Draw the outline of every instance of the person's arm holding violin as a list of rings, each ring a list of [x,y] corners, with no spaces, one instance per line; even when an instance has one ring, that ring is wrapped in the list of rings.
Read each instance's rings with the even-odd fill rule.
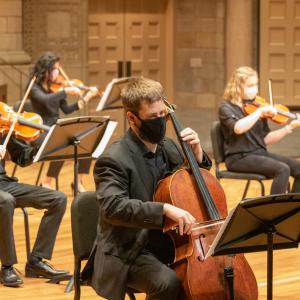
[[[90,87],[89,91],[82,97],[78,100],[78,105],[79,109],[82,109],[84,106],[86,104],[95,96],[99,93],[98,89],[95,87]]]
[[[244,133],[251,129],[260,118],[263,118],[271,116],[275,116],[277,112],[275,108],[273,106],[269,105],[268,106],[264,106],[260,107],[255,111],[247,116],[237,121],[234,127],[234,130],[235,134],[239,135]]]
[[[76,96],[80,95],[80,91],[79,88],[75,87],[66,87],[64,88],[60,91],[52,93],[47,93],[44,91],[42,89],[39,85],[35,84],[34,84],[30,92],[30,98],[36,102],[42,104],[42,105],[46,105],[49,103],[50,106],[52,102],[60,101],[60,99],[62,99],[67,97],[67,95],[72,95]]]
[[[275,144],[287,135],[291,133],[292,133],[293,129],[300,126],[300,115],[298,114],[296,114],[298,118],[292,121],[288,124],[279,129],[270,132],[265,136],[264,140],[267,146],[268,145]]]

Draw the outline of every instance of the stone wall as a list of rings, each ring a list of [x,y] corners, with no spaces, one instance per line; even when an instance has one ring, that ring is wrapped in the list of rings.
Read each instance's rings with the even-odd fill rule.
[[[66,0],[62,1],[56,0],[24,0],[24,47],[31,56],[34,62],[44,51],[53,51],[61,57],[62,64],[65,71],[82,80],[86,80],[86,55],[87,11],[87,0]]]
[[[0,63],[0,86],[7,82],[9,86],[10,99],[14,99],[19,97],[27,79],[26,75],[29,71],[29,63],[33,63],[43,51],[53,51],[60,55],[65,71],[73,76],[87,82],[87,17],[88,0],[0,0],[0,58],[13,62],[14,66]],[[225,48],[226,14],[226,0],[175,0],[174,31],[175,46],[174,51],[174,89],[175,101],[179,107],[190,109],[197,108],[201,109],[205,108],[215,111],[222,97],[226,76]],[[257,56],[257,45],[254,44],[253,61]],[[254,9],[254,25],[257,19],[256,9]],[[257,26],[252,32],[257,36]],[[256,4],[259,0],[253,0]]]
[[[225,0],[177,0],[176,4],[175,27],[175,87],[176,103],[180,106],[186,108],[215,108],[218,100],[222,96],[224,85],[224,38]]]
[[[8,103],[13,103],[21,97],[27,77],[28,64],[30,61],[30,57],[23,49],[23,26],[22,19],[23,15],[22,4],[22,0],[0,0],[0,86],[6,86],[7,95],[5,97]],[[2,101],[2,95],[1,96]]]
[[[85,81],[87,73],[86,37],[87,29],[87,4],[88,0],[66,0],[62,1],[58,0],[0,0],[0,86],[7,86],[7,95],[8,103],[12,104],[21,98],[25,92],[26,85],[29,79],[28,76],[32,65],[41,54],[46,51],[54,51],[60,56],[65,70],[68,74]]]
[[[0,52],[22,50],[22,2],[19,0],[1,0],[0,3]]]

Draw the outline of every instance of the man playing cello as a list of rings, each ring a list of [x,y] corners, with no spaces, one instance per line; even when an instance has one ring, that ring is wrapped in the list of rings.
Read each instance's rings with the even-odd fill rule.
[[[130,128],[122,138],[110,146],[102,156],[97,160],[94,171],[94,177],[97,188],[97,198],[100,209],[99,231],[96,246],[91,257],[94,261],[91,282],[93,287],[99,295],[109,299],[117,300],[124,299],[127,287],[147,294],[147,299],[172,300],[177,299],[180,288],[180,282],[174,271],[162,262],[171,262],[168,251],[170,246],[164,238],[162,233],[165,215],[179,224],[179,231],[181,235],[191,233],[195,218],[188,212],[169,204],[152,202],[152,198],[157,182],[164,177],[166,173],[174,171],[183,164],[183,157],[178,147],[171,139],[165,138],[166,124],[166,110],[163,98],[163,90],[161,84],[152,80],[140,77],[133,79],[121,94],[125,111]],[[181,132],[181,138],[190,144],[200,166],[207,168],[211,168],[211,161],[202,149],[197,133],[188,127]]]

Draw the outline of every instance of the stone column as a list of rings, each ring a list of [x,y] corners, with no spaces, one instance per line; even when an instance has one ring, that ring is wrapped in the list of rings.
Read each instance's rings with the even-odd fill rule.
[[[225,52],[226,62],[226,75],[227,81],[232,73],[237,67],[242,66],[252,66],[253,33],[253,28],[252,24],[253,16],[253,11],[252,0],[227,0],[226,13],[226,48]]]

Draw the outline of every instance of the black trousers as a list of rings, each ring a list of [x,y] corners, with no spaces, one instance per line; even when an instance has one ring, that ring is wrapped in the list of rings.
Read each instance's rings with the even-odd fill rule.
[[[48,177],[57,178],[63,166],[64,162],[65,161],[52,161],[54,162],[50,162],[47,174]],[[78,173],[81,174],[89,174],[90,167],[91,165],[92,159],[80,159],[78,165]]]
[[[13,231],[13,221],[14,209],[17,207],[32,207],[38,209],[44,209],[46,210],[42,218],[31,254],[46,259],[51,259],[57,233],[66,208],[66,197],[64,193],[42,187],[19,183],[11,180],[8,178],[2,181],[0,177],[0,258],[2,265],[12,265],[17,263],[17,259]]]
[[[174,271],[154,257],[150,252],[146,252],[141,254],[140,254],[131,266],[129,270],[128,277],[127,286],[136,290],[147,294],[146,300],[174,300],[178,299],[181,286],[181,282],[176,275],[175,271]]]
[[[291,192],[300,193],[300,161],[291,158],[276,154],[270,153],[271,152],[262,151],[262,152],[255,154],[239,155],[241,156],[236,155],[234,158],[230,158],[226,159],[226,165],[228,170],[232,171],[241,172],[256,173],[264,175],[269,178],[272,178],[273,180],[271,188],[271,194],[276,194],[285,193],[288,187],[289,177],[290,176],[294,177],[294,182],[292,187]]]

